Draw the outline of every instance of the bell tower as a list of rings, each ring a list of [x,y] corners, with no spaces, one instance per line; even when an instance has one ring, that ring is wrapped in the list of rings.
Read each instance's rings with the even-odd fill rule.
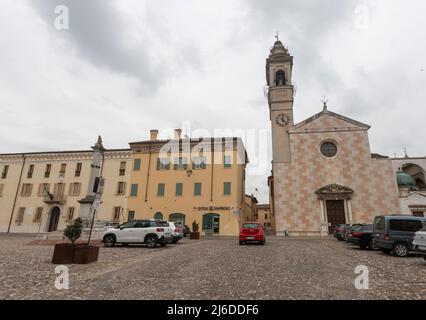
[[[266,77],[268,89],[268,100],[272,130],[273,163],[283,163],[290,162],[290,143],[288,130],[294,125],[293,116],[294,88],[292,84],[292,76],[293,58],[289,53],[277,36],[277,40],[271,49],[270,54],[266,61]]]

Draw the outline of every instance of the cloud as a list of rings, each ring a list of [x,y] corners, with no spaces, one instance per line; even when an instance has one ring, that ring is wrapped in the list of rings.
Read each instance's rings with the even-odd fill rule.
[[[370,138],[372,151],[390,155],[407,147],[410,155],[424,155],[426,109],[422,108],[426,95],[426,73],[425,68],[426,44],[418,40],[426,38],[426,27],[423,13],[426,9],[425,1],[413,0],[409,4],[401,0],[342,1],[280,0],[261,1],[253,0],[184,1],[172,0],[153,2],[138,0],[32,0],[21,1],[5,0],[0,2],[0,28],[7,31],[0,35],[0,82],[1,130],[9,134],[0,136],[0,152],[87,149],[99,133],[103,135],[106,146],[110,148],[125,148],[129,141],[148,138],[149,128],[176,128],[184,121],[191,121],[193,129],[202,128],[212,132],[216,129],[268,129],[270,125],[267,100],[263,93],[265,82],[265,60],[274,41],[274,32],[279,30],[281,39],[294,57],[294,82],[298,85],[294,109],[296,121],[301,121],[322,109],[321,96],[328,95],[330,109],[371,125]],[[263,201],[267,200],[266,179],[269,173],[271,149],[268,153],[268,168],[264,175],[248,176],[247,191],[261,190]],[[60,31],[54,28],[56,5],[68,5],[70,14],[70,30]],[[368,29],[356,29],[356,8],[360,5],[368,6],[369,14]]]

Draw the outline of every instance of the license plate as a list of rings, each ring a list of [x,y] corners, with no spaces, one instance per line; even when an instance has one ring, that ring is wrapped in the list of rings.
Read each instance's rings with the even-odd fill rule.
[[[254,237],[250,236],[252,237],[247,237],[247,240],[254,240],[256,238]]]

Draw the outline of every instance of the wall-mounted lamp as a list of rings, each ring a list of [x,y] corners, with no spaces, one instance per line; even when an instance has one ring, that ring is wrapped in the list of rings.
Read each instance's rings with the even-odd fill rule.
[[[192,171],[193,170],[189,169],[187,171],[187,175],[189,178],[192,174]]]

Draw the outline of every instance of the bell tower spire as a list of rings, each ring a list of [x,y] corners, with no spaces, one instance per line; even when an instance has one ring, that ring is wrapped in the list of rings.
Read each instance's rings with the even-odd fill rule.
[[[279,39],[277,33],[275,43],[271,49],[269,57],[266,60],[266,77],[268,89],[268,100],[272,130],[273,163],[281,163],[290,162],[290,143],[288,130],[294,125],[293,116],[294,88],[292,82],[293,57],[289,54],[288,50]]]

